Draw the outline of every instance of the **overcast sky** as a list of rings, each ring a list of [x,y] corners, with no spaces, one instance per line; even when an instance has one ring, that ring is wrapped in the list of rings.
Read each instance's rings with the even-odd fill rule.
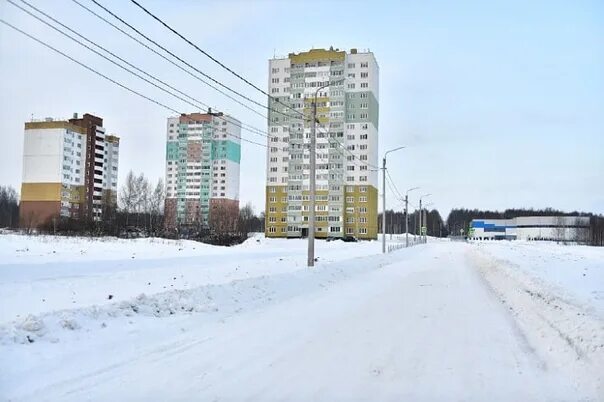
[[[548,207],[604,213],[604,1],[565,1],[437,2],[425,1],[361,2],[343,1],[173,1],[143,0],[139,1],[215,57],[264,89],[267,85],[268,58],[315,48],[366,49],[373,51],[380,67],[380,152],[403,144],[408,148],[388,156],[389,170],[400,192],[419,185],[422,193],[432,193],[432,203],[445,215],[454,207],[501,209],[516,207]],[[120,182],[131,169],[155,180],[164,175],[166,120],[172,113],[119,88],[0,23],[0,183],[20,189],[24,122],[33,118],[53,117],[68,118],[75,112],[102,116],[107,131],[121,136]],[[141,68],[214,107],[231,114],[248,124],[266,129],[266,121],[174,67],[83,10],[71,0],[27,0],[39,8]],[[192,107],[157,90],[56,33],[8,3],[0,1],[1,18],[37,36],[113,78],[184,113],[195,111]],[[264,103],[261,94],[246,86],[159,25],[128,1],[98,0],[120,16],[206,73]],[[241,201],[253,203],[257,212],[264,210],[265,148],[243,143],[241,166]],[[98,12],[110,18],[88,0],[78,0]],[[263,138],[244,131],[244,137],[262,142]],[[390,194],[388,207],[400,208]],[[415,204],[419,191],[410,200]]]

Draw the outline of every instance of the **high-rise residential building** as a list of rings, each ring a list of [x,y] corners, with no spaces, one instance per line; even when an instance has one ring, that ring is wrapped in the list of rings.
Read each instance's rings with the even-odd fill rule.
[[[108,207],[117,208],[117,196],[118,188],[117,189],[118,176],[119,143],[120,139],[114,135],[106,135],[105,138],[103,174],[103,185],[102,196],[103,205]]]
[[[335,237],[352,236],[363,239],[377,239],[378,170],[379,69],[373,53],[354,50],[349,52],[331,49],[316,49],[269,60],[269,104],[265,234],[269,237],[306,237],[308,233],[310,158],[309,149],[312,120],[312,104],[317,90],[324,85],[329,85],[317,93],[316,168],[316,214],[315,237]]]
[[[79,119],[76,113],[71,120],[58,120],[47,118],[41,121],[26,122],[24,134],[23,171],[20,210],[20,223],[22,227],[33,228],[50,224],[61,218],[87,219],[98,221],[103,220],[103,208],[116,205],[117,180],[119,153],[119,138],[113,135],[105,135],[102,119],[86,113]]]
[[[168,118],[167,125],[166,168],[166,193],[164,223],[167,229],[171,230],[188,227],[198,229],[219,228],[229,231],[231,224],[235,221],[239,211],[239,187],[241,146],[239,121],[222,113],[214,113],[208,110],[208,113],[192,113]]]

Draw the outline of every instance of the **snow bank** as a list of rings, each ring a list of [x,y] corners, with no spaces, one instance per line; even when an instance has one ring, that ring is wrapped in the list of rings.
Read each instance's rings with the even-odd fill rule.
[[[173,240],[157,238],[127,239],[122,239],[111,237],[92,238],[88,237],[75,237],[40,235],[35,236],[11,234],[7,235],[0,235],[0,259],[5,264],[42,263],[66,261],[78,261],[90,259],[103,260],[118,260],[126,258],[159,258],[174,257],[175,252],[182,256],[191,256],[211,253],[216,254],[225,252],[226,247],[214,246],[188,240]]]
[[[277,300],[281,301],[313,290],[326,288],[337,279],[341,280],[359,272],[375,268],[366,262],[368,258],[361,258],[344,268],[340,266],[330,267],[314,271],[306,270],[283,274],[261,276],[231,281],[227,283],[206,285],[190,289],[177,289],[148,295],[143,293],[132,299],[102,305],[48,312],[35,315],[30,314],[25,317],[0,326],[0,344],[20,343],[25,344],[43,341],[58,342],[70,331],[80,330],[86,332],[94,331],[111,325],[117,319],[128,317],[150,317],[159,318],[183,314],[220,312],[224,314],[234,314],[271,303]]]
[[[477,242],[472,246],[481,251],[485,258],[495,261],[505,262],[506,266],[512,266],[514,271],[519,271],[530,277],[533,282],[540,282],[540,286],[549,288],[552,292],[575,304],[579,305],[604,319],[604,247],[596,247],[558,244],[551,242],[528,242],[524,241],[498,242]]]
[[[570,248],[560,245],[503,243],[474,246],[469,258],[501,303],[505,305],[514,318],[529,348],[538,354],[546,369],[554,368],[568,371],[574,383],[580,388],[591,387],[595,394],[604,396],[604,320],[601,313],[599,301],[587,296],[592,294],[585,289],[594,289],[597,294],[603,290],[604,282],[576,282],[576,276],[584,277],[585,267],[589,265],[592,277],[601,277],[604,270],[604,262],[598,258],[585,265],[586,256],[599,256],[603,250],[596,250],[574,246]]]

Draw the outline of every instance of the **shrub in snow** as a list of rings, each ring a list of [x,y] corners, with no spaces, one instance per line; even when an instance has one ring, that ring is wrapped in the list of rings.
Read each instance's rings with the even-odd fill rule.
[[[75,330],[80,328],[80,326],[78,322],[75,319],[63,318],[60,323],[61,327],[70,330]]]
[[[41,319],[30,314],[23,320],[16,325],[16,328],[25,331],[35,333],[41,333],[44,331],[45,327],[44,323]]]

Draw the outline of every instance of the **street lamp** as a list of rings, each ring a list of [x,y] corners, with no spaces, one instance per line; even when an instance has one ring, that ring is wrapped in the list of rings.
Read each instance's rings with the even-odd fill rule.
[[[382,252],[386,254],[386,239],[385,234],[386,234],[385,230],[386,224],[386,158],[388,154],[395,151],[400,150],[405,148],[405,146],[402,146],[386,151],[383,158],[383,204],[382,228]]]
[[[424,220],[425,220],[424,224],[426,227],[426,232],[424,235],[424,242],[427,243],[427,232],[428,228],[427,217],[427,207],[434,205],[433,201],[429,203],[424,205]]]
[[[405,231],[406,237],[405,235],[406,242],[406,246],[407,248],[409,244],[408,239],[408,193],[411,191],[419,189],[421,187],[414,187],[407,190],[405,196]]]
[[[428,197],[429,197],[433,194],[425,194],[420,197],[419,198],[419,236],[421,242],[422,234],[422,199]]]
[[[315,90],[312,113],[312,119],[310,145],[310,174],[309,189],[310,197],[309,217],[308,250],[307,264],[309,268],[314,266],[314,251],[315,229],[315,207],[316,173],[316,134],[317,112],[317,99],[319,91],[332,85],[335,85],[345,80],[344,79],[332,82],[328,82]]]
[[[419,231],[420,239],[421,241],[422,222],[422,199],[432,195],[429,193],[421,196],[419,200]]]

